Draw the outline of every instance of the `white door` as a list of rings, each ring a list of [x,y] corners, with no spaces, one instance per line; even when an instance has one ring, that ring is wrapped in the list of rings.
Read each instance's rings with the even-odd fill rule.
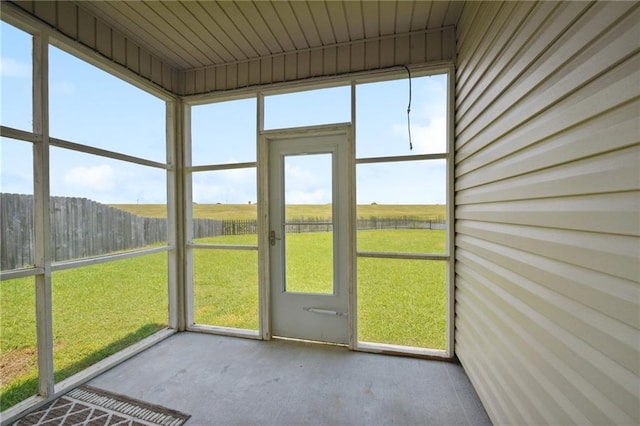
[[[353,241],[349,202],[353,194],[352,167],[349,157],[351,150],[350,127],[344,125],[336,135],[318,130],[308,133],[298,133],[281,137],[268,138],[269,152],[269,239],[271,335],[276,336],[345,344],[349,343],[350,285],[353,262]]]

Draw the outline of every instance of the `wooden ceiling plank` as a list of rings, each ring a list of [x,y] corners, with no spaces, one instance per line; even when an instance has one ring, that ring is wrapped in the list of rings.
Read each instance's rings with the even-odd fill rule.
[[[348,27],[349,37],[350,41],[360,40],[364,39],[364,25],[363,18],[362,7],[360,2],[343,2],[342,5],[345,15]]]
[[[397,2],[385,1],[381,1],[379,4],[379,31],[381,36],[389,35],[394,34],[395,29],[396,11]]]
[[[462,12],[464,5],[464,1],[450,1],[447,10],[444,21],[443,22],[443,26],[449,26],[458,24],[458,20]]]
[[[256,30],[256,26],[264,23],[260,17],[256,22],[247,19],[247,18],[239,6],[243,3],[251,4],[247,2],[224,2],[222,5],[228,17],[239,30],[241,30],[244,36],[253,49],[260,56],[268,55],[272,53]]]
[[[397,3],[397,6],[395,22],[395,33],[401,34],[406,33],[411,31],[411,24],[414,6],[416,2],[414,1],[403,1]]]
[[[175,41],[170,39],[160,32],[156,38],[157,29],[135,10],[131,9],[125,2],[78,2],[80,10],[87,8],[91,13],[99,16],[115,28],[122,32],[124,36],[175,66],[182,69],[201,66],[201,63],[194,58],[185,56],[185,52],[181,51],[179,44]],[[89,5],[99,9],[90,10]]]
[[[417,1],[414,4],[410,31],[417,31],[426,29],[431,9],[431,2]]]
[[[305,39],[307,43],[307,47],[317,47],[322,46],[322,40],[311,15],[311,12],[305,2],[293,2],[291,5],[297,21],[302,30]]]
[[[292,8],[296,5],[301,6],[302,9],[306,9],[306,2],[298,2],[294,3],[286,2],[275,2],[274,5],[276,12],[283,23],[286,31],[293,43],[296,49],[307,49],[310,45],[307,35],[308,31],[312,33],[315,29],[313,23],[309,27],[307,22],[303,23],[299,20],[299,16]]]
[[[344,8],[342,2],[326,1],[324,3],[327,9],[327,12],[329,16],[335,37],[337,43],[344,43],[352,40],[350,34]]]
[[[328,14],[326,6],[324,1],[319,1],[315,2],[309,2],[307,3],[313,19],[320,35],[323,46],[335,44],[336,40],[334,32],[333,33],[332,23]]]
[[[273,33],[256,7],[254,2],[244,1],[246,2],[236,2],[235,5],[240,11],[253,28],[257,35],[265,46],[268,52],[267,54],[273,54],[282,52],[282,49],[278,43]]]
[[[109,2],[115,5],[124,5],[137,14],[138,18],[133,19],[135,25],[141,26],[146,25],[148,34],[154,39],[149,40],[147,39],[143,45],[149,44],[154,45],[156,40],[169,47],[175,53],[180,52],[180,56],[188,55],[195,64],[194,67],[202,66],[206,65],[206,61],[202,61],[202,58],[185,48],[185,44],[189,43],[188,39],[179,32],[160,16],[156,9],[161,4],[152,2]]]
[[[210,64],[217,64],[222,63],[232,58],[229,53],[224,51],[224,48],[217,39],[210,34],[205,26],[191,13],[187,10],[181,2],[162,2],[168,12],[174,16],[170,19],[175,27],[179,27],[184,34],[187,35],[192,45],[198,49],[203,56],[207,58]]]
[[[291,51],[295,49],[294,44],[286,30],[281,20],[274,7],[273,1],[265,1],[263,2],[256,2],[255,5],[266,23],[278,42],[281,51]]]
[[[225,62],[231,62],[246,59],[246,55],[235,42],[218,23],[217,21],[213,19],[203,4],[207,5],[208,2],[202,3],[198,1],[184,1],[182,3],[185,8],[200,24],[205,30],[207,35],[207,39],[216,41],[216,52],[225,59]]]
[[[375,38],[380,36],[379,19],[379,2],[361,2],[364,30],[364,38]]]
[[[427,22],[427,28],[438,28],[442,27],[446,14],[448,8],[449,2],[441,1],[436,1],[432,3],[431,13]]]
[[[226,2],[197,1],[197,4],[209,15],[210,19],[218,24],[218,25],[225,33],[236,47],[243,54],[238,59],[242,60],[245,59],[257,57],[258,53],[244,35],[229,17],[226,10],[222,5],[226,4]]]

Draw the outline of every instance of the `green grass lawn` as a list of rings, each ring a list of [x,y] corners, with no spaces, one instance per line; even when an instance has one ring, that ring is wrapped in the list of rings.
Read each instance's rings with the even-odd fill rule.
[[[56,272],[52,278],[55,380],[59,382],[167,325],[167,253],[156,254]],[[445,348],[445,262],[414,260],[358,258],[358,326],[359,340],[364,341],[436,348]],[[195,323],[258,330],[258,295],[257,250],[220,250],[194,249]],[[34,277],[0,281],[0,411],[38,392],[35,343]],[[312,285],[319,276],[331,280],[326,264],[315,260],[330,259],[331,233],[288,234],[289,278],[296,286],[295,291],[320,291]],[[358,231],[358,249],[370,251],[423,252],[443,252],[445,232],[433,230]],[[255,244],[255,235],[217,237],[199,240],[203,242],[229,244]]]
[[[166,326],[168,317],[167,304],[167,253],[156,254],[52,273],[54,366],[56,383],[76,373]],[[1,314],[0,345],[0,364],[2,368],[0,392],[0,410],[5,409],[37,392],[37,372],[35,346],[34,277],[0,281],[0,310]]]
[[[446,217],[446,205],[394,205],[372,204],[370,205],[357,205],[356,216],[360,218],[377,217],[393,218],[402,217],[414,217],[429,220],[442,219]],[[257,218],[257,206],[253,204],[193,204],[193,217],[198,218],[247,220]],[[327,217],[331,216],[331,207],[328,203],[324,205],[287,205],[287,219]],[[166,217],[166,206],[151,204],[115,204],[111,206],[128,212],[147,217]]]
[[[360,341],[445,349],[446,308],[446,263],[438,261],[364,258],[358,258],[358,333]],[[194,258],[195,319],[196,323],[258,330],[258,296],[257,251],[195,249]],[[287,234],[288,268],[288,285],[294,285],[291,291],[314,292],[327,292],[326,282],[330,281],[330,233]],[[444,252],[445,232],[437,230],[383,230],[383,231],[358,231],[358,250],[384,251],[407,252]],[[255,235],[216,237],[198,240],[200,242],[226,244],[253,244]]]

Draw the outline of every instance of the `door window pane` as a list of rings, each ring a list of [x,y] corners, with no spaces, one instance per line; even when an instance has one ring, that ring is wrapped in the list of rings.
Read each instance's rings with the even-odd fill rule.
[[[334,248],[333,215],[330,207],[333,203],[332,188],[332,154],[315,154],[311,155],[284,156],[284,187],[285,219],[283,223],[285,243],[285,289],[289,292],[319,293],[332,294],[334,290]]]

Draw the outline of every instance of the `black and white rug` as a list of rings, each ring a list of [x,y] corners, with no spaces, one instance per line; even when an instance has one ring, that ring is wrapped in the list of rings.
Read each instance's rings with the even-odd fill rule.
[[[91,425],[112,426],[151,426],[155,425],[170,426],[182,426],[191,416],[181,412],[141,401],[88,386],[82,386],[73,390],[15,422],[14,426],[40,425],[53,426],[87,426]]]

